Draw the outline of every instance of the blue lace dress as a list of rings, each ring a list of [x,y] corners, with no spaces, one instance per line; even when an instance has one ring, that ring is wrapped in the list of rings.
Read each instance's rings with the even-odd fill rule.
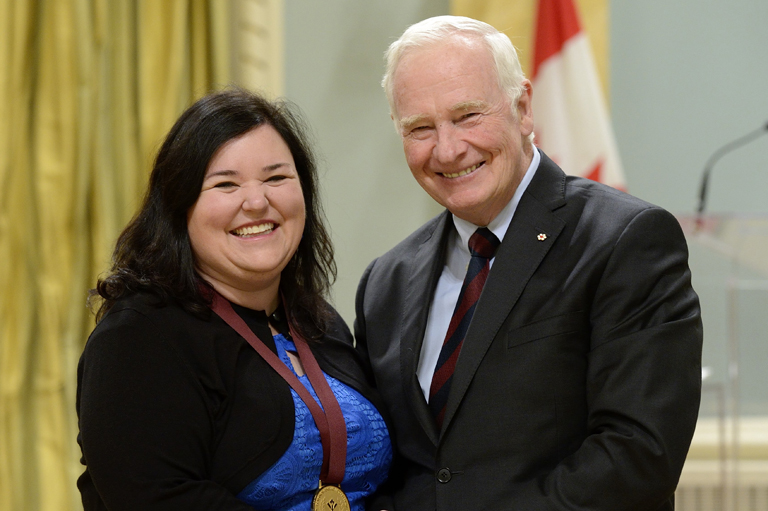
[[[319,432],[308,408],[295,391],[291,389],[295,410],[295,430],[292,442],[280,459],[238,494],[238,498],[258,510],[289,511],[309,511],[314,494],[318,486],[322,460],[322,448]],[[370,402],[355,390],[324,373],[325,377],[338,401],[344,416],[347,428],[347,456],[345,474],[341,486],[347,495],[352,511],[364,511],[366,498],[385,480],[392,460],[392,448],[387,428],[380,414]],[[295,345],[282,334],[276,334],[274,338],[279,358],[295,373],[287,353],[296,351]],[[318,398],[306,375],[298,378],[318,403]]]

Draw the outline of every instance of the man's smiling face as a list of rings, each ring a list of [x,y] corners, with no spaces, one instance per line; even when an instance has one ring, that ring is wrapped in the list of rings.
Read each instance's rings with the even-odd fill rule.
[[[534,128],[530,105],[531,93],[530,83],[525,79],[525,89],[516,105],[511,106],[509,98],[499,86],[492,56],[481,40],[459,36],[455,37],[421,48],[409,50],[401,59],[395,71],[393,83],[396,122],[400,130],[407,162],[416,180],[432,198],[459,217],[478,225],[487,226],[511,199],[532,159],[532,148],[527,138]]]

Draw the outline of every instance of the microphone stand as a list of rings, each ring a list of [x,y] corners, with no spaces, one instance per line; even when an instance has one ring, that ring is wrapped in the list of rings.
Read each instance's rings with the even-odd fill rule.
[[[699,201],[697,211],[695,232],[699,230],[702,226],[706,200],[709,177],[716,162],[728,153],[740,147],[745,145],[764,134],[768,132],[768,122],[759,128],[723,146],[714,152],[707,161],[705,165],[701,180],[699,196]]]

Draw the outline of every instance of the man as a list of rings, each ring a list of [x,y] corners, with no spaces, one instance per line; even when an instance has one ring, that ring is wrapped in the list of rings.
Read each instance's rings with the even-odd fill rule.
[[[374,380],[389,409],[400,458],[389,480],[389,493],[370,508],[403,510],[672,510],[674,490],[692,437],[700,398],[701,321],[697,296],[691,288],[685,240],[677,221],[666,211],[598,183],[566,175],[533,144],[532,90],[508,38],[486,24],[465,18],[441,16],[411,26],[388,50],[384,85],[409,166],[417,182],[446,210],[367,267],[357,293],[355,327],[359,351],[370,363]]]

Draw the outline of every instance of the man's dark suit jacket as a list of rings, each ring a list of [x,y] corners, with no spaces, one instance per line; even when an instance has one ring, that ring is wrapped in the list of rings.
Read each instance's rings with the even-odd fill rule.
[[[455,372],[442,430],[438,431],[417,381],[416,370],[432,296],[444,264],[447,236],[454,227],[448,211],[433,219],[368,267],[360,282],[356,302],[356,335],[359,350],[370,362],[376,384],[392,416],[400,458],[389,481],[394,507],[397,511],[446,510],[605,510],[673,510],[673,495],[693,433],[700,401],[702,328],[698,298],[691,286],[686,242],[675,217],[662,209],[590,180],[567,176],[543,153],[541,164],[520,202],[498,252],[462,348]]]

